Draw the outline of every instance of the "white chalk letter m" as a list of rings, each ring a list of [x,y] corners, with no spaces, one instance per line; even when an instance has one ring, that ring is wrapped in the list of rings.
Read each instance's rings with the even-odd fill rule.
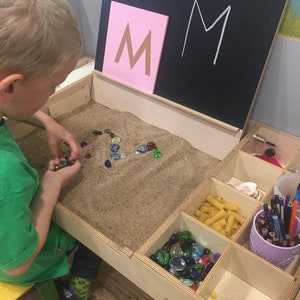
[[[222,28],[222,29],[217,47],[217,48],[214,59],[213,64],[216,65],[217,60],[222,42],[226,26],[231,9],[231,6],[228,6],[223,12],[215,21],[211,26],[207,27],[204,21],[202,13],[197,0],[195,0],[193,4],[187,28],[183,47],[181,57],[185,56],[184,55],[185,50],[188,36],[190,28],[191,21],[193,17],[194,13],[195,7],[197,7],[203,26],[206,32],[210,31],[219,21],[225,14],[225,17],[224,22]]]

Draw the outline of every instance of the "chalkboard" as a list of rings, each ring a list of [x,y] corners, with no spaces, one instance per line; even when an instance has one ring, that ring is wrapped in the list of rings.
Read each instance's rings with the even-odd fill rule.
[[[280,20],[286,4],[286,0],[230,0],[200,0],[196,1],[190,0],[116,0],[118,2],[169,16],[169,21],[155,87],[154,93],[165,98],[236,127],[243,128],[251,109],[252,104],[278,28]],[[102,71],[106,37],[111,0],[103,0],[102,4],[95,69]]]

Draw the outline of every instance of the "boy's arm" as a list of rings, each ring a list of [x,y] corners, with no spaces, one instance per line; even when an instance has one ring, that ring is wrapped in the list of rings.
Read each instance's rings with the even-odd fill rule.
[[[38,234],[38,243],[35,251],[28,261],[16,268],[9,270],[3,270],[6,274],[13,276],[17,276],[22,274],[26,272],[29,268],[36,257],[42,248],[46,240],[48,233],[50,225],[52,214],[58,199],[62,186],[69,183],[76,175],[81,168],[81,164],[78,160],[73,165],[55,172],[48,170],[45,174],[42,180],[38,191],[32,202],[31,207],[32,214],[31,221],[36,230]]]

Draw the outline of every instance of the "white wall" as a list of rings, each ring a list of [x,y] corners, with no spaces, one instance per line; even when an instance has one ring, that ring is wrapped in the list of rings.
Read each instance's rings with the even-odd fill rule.
[[[277,38],[266,72],[265,77],[263,81],[254,106],[251,117],[256,120],[260,121],[279,129],[286,131],[300,137],[300,40],[284,37],[279,35]]]
[[[252,111],[251,118],[269,125],[275,128],[288,132],[297,136],[300,136],[300,102],[300,40],[293,39],[285,37],[279,35],[276,40],[273,51],[271,55],[268,67]],[[98,32],[102,0],[68,0],[75,12],[81,25],[85,47],[84,48],[85,54],[95,57],[97,44]]]

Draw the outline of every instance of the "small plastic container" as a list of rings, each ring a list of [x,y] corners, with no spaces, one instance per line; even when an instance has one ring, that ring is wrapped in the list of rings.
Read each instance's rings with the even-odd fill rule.
[[[284,270],[288,267],[290,263],[294,260],[296,256],[300,251],[300,243],[292,247],[283,247],[274,245],[264,239],[257,230],[255,225],[257,217],[264,211],[260,210],[254,217],[252,227],[250,233],[250,250],[259,256],[263,258],[274,265]],[[299,218],[296,218],[295,226],[294,231],[294,236],[300,229],[300,222]]]
[[[300,173],[290,173],[282,176],[277,180],[274,186],[274,194],[276,194],[280,196],[281,197],[285,198],[288,193],[291,195],[291,199],[293,200],[295,196],[298,185],[300,182]],[[300,218],[300,208],[298,208],[297,215],[298,218]]]

